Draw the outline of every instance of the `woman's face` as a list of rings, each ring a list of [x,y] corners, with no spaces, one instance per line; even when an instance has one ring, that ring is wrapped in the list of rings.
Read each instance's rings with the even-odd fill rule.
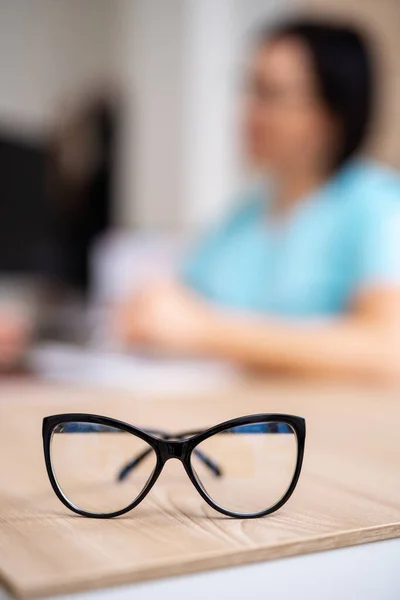
[[[244,124],[246,149],[251,162],[258,167],[265,168],[277,174],[291,172],[301,169],[312,169],[319,166],[330,167],[337,142],[337,125],[333,116],[319,97],[311,60],[306,47],[301,41],[292,38],[274,41],[260,48],[253,58],[247,83]]]

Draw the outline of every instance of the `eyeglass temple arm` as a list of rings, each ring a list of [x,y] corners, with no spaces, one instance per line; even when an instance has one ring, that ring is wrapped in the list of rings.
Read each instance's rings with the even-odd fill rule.
[[[135,469],[152,451],[152,449],[148,448],[134,458],[126,465],[122,468],[117,477],[118,481],[124,481],[131,471]],[[193,452],[202,463],[212,471],[214,475],[218,477],[222,476],[222,472],[218,464],[208,457],[201,451],[195,448]],[[158,431],[147,431],[150,433],[155,433],[166,440],[171,439],[180,439],[194,435],[199,432],[186,432],[174,435]]]

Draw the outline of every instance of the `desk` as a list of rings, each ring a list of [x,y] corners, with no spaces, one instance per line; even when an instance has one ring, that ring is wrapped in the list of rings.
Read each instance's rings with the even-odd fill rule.
[[[151,599],[161,592],[164,597],[225,597],[218,590],[227,590],[231,599],[266,586],[272,598],[296,597],[325,599],[342,598],[393,600],[400,597],[398,562],[399,544],[396,540],[250,565],[232,569],[232,565],[319,550],[400,536],[399,421],[400,406],[397,393],[332,386],[252,382],[238,387],[230,396],[178,397],[166,407],[164,399],[137,398],[130,394],[88,391],[64,387],[2,385],[0,404],[0,422],[8,425],[1,440],[0,467],[3,482],[1,492],[0,560],[4,580],[21,595],[71,591],[93,586],[96,568],[104,586],[114,582],[109,571],[110,561],[96,565],[88,580],[77,562],[71,571],[71,562],[63,564],[62,555],[71,551],[66,530],[76,527],[57,500],[48,494],[48,486],[42,467],[40,439],[40,420],[44,414],[68,411],[102,412],[140,425],[172,427],[206,426],[231,417],[252,412],[291,412],[305,416],[309,425],[304,470],[298,489],[287,507],[269,518],[250,522],[246,540],[237,538],[232,543],[240,552],[214,554],[211,561],[208,543],[200,534],[196,542],[206,552],[204,561],[185,560],[194,554],[187,546],[173,567],[156,572],[134,573],[138,560],[128,565],[120,582],[166,575],[213,568],[222,570],[118,588],[108,591],[92,592],[84,597],[96,599],[130,597],[134,589],[135,598]],[[174,520],[174,536],[186,535],[188,540],[199,525],[196,515],[201,499],[174,497],[173,512],[165,518]],[[40,535],[59,534],[63,542],[60,573],[49,583],[46,556],[39,556]],[[84,541],[85,551],[94,558],[104,544],[116,544],[108,528],[119,522],[106,522],[106,529],[97,527]],[[30,533],[24,545],[29,560],[13,560],[19,541],[4,534],[8,526],[22,534],[26,528]],[[125,530],[125,541],[143,525],[146,515],[137,514],[126,527],[121,520],[117,526]],[[18,447],[18,435],[27,441],[12,468],[9,461],[10,449]],[[227,536],[239,535],[240,526],[232,520],[223,523]],[[151,503],[147,508],[147,527],[156,521],[163,527],[161,514],[152,512]],[[35,494],[45,494],[49,503],[41,513],[35,502]],[[87,531],[90,522],[78,519],[74,522]],[[160,494],[172,493],[167,480]],[[284,551],[276,549],[276,540],[283,541]],[[12,558],[4,561],[4,551]],[[60,554],[59,548],[54,547],[53,552]]]

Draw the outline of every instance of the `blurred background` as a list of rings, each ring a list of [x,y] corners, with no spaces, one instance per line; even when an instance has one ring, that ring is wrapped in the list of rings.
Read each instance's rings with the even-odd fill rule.
[[[327,15],[359,24],[369,33],[379,60],[379,108],[367,149],[369,155],[400,169],[400,86],[399,39],[400,3],[394,0],[163,0],[0,0],[0,301],[3,313],[17,315],[24,327],[19,341],[31,338],[33,327],[42,339],[84,342],[103,339],[100,312],[127,289],[153,273],[170,273],[191,240],[225,212],[234,193],[247,177],[241,159],[237,114],[237,99],[250,36],[260,23],[275,23],[284,16],[296,14]]]

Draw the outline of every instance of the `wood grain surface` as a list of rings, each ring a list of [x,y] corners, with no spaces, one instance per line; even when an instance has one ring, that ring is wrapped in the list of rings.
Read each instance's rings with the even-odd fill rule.
[[[169,399],[140,397],[129,394],[16,382],[0,383],[0,581],[11,593],[20,598],[38,597],[253,562],[396,537],[400,535],[400,399],[398,393],[372,389],[273,382],[245,382],[230,393]],[[82,518],[68,511],[55,496],[47,479],[42,452],[41,421],[44,416],[62,412],[91,412],[121,419],[139,426],[177,430],[206,427],[232,417],[261,412],[285,412],[305,416],[307,423],[305,463],[298,487],[291,499],[280,511],[268,517],[254,520],[234,520],[214,512],[195,491],[178,461],[169,461],[156,485],[140,506],[116,520],[94,520]]]

